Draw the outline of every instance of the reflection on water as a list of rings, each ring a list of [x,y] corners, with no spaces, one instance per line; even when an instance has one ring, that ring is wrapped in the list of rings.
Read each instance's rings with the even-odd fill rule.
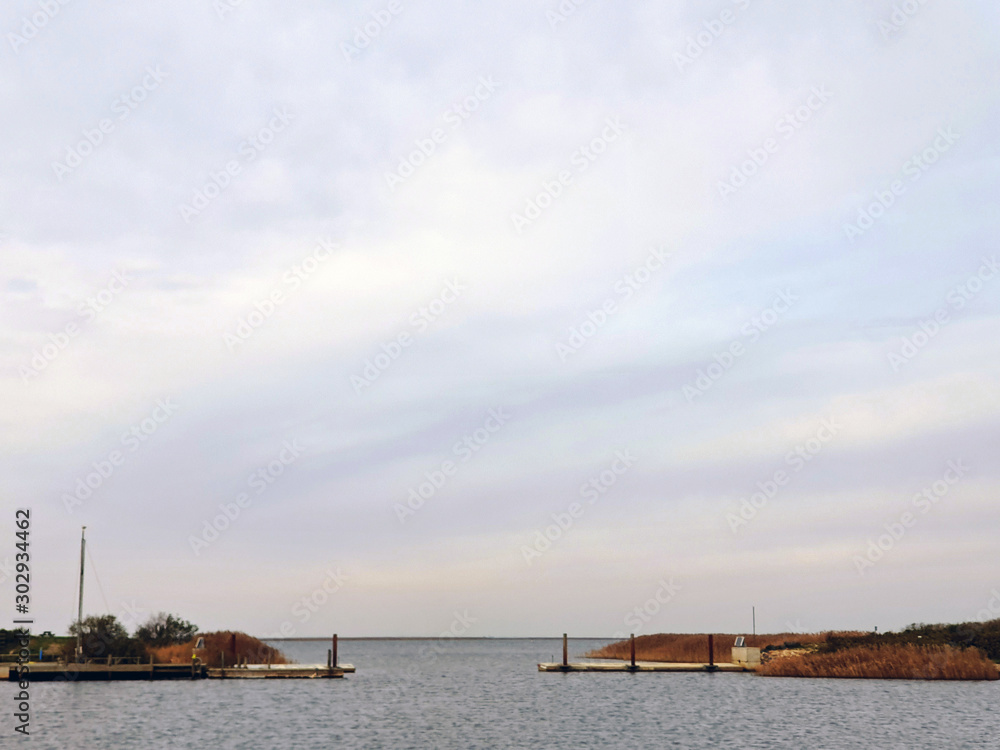
[[[968,683],[786,679],[737,674],[543,674],[536,671],[536,662],[557,660],[562,648],[559,639],[499,640],[340,641],[340,661],[359,668],[341,680],[209,681],[185,682],[40,683],[32,686],[31,748],[296,748],[358,747],[363,748],[756,748],[913,750],[998,747],[1000,683]],[[328,641],[275,644],[298,662],[325,663]],[[604,641],[570,641],[572,659]],[[5,711],[2,747],[13,746],[10,711]],[[0,685],[0,698],[16,685]]]

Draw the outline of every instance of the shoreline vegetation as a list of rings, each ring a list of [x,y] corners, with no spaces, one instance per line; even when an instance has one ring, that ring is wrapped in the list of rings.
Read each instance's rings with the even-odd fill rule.
[[[670,634],[665,633],[635,637],[636,659],[642,661],[692,663],[708,663],[709,657],[707,634]],[[745,635],[745,646],[759,648],[763,651],[767,648],[783,647],[787,643],[789,648],[797,648],[804,644],[817,644],[826,640],[826,634],[779,633],[775,634]],[[589,658],[624,659],[630,658],[630,641],[623,640],[586,653]],[[715,634],[715,661],[724,662],[729,661],[729,649],[740,634]]]
[[[835,631],[808,634],[790,633],[745,635],[745,646],[761,648],[761,665],[757,673],[766,676],[938,680],[999,680],[1000,673],[1000,619],[987,622],[965,623],[953,625],[912,625],[900,632],[872,633]],[[708,663],[707,634],[664,634],[635,637],[636,659],[646,661]],[[586,653],[589,658],[629,659],[630,643],[626,639]],[[728,649],[735,642],[736,634],[715,634],[716,662],[729,661]]]
[[[200,663],[209,667],[233,667],[238,660],[246,659],[249,664],[265,664],[280,665],[293,663],[281,651],[270,646],[259,639],[239,631],[218,631],[200,634],[188,642],[149,649],[149,653],[156,663],[171,664],[190,663],[192,653],[199,638],[204,638],[204,648],[197,650]]]
[[[114,615],[90,616],[70,625],[70,636],[56,636],[49,632],[38,635],[29,634],[25,645],[22,631],[0,630],[0,651],[1,661],[11,661],[16,654],[23,652],[30,661],[86,662],[145,663],[151,660],[158,664],[192,664],[194,654],[202,666],[211,667],[234,666],[238,663],[283,665],[294,663],[280,651],[260,639],[238,631],[199,632],[197,626],[174,615],[160,612],[135,629],[131,636]],[[78,635],[82,654],[76,654]],[[202,648],[197,648],[200,639],[204,641]]]

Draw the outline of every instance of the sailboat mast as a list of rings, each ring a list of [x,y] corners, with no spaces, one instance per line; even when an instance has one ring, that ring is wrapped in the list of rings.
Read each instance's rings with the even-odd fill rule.
[[[82,657],[82,613],[83,609],[82,604],[84,581],[85,540],[85,526],[83,526],[81,533],[80,574],[79,585],[78,611],[77,628],[77,642],[76,647],[77,659],[78,663]]]

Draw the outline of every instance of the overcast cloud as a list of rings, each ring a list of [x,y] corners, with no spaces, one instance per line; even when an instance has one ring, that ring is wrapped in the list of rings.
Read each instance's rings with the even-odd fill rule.
[[[755,604],[758,630],[854,628],[976,618],[1000,583],[996,550],[1000,389],[998,12],[991,2],[560,2],[215,2],[8,2],[0,12],[0,143],[0,491],[8,530],[16,507],[32,507],[35,627],[63,631],[73,615],[80,526],[85,524],[100,585],[89,569],[86,611],[171,610],[203,626],[273,635],[287,621],[297,635],[433,635],[464,610],[478,620],[468,635],[610,635],[618,631],[745,631]],[[344,580],[308,617],[295,603],[323,588],[332,570]],[[646,606],[670,582],[669,603]]]

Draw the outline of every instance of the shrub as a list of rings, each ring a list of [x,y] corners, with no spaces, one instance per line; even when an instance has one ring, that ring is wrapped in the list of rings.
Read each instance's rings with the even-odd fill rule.
[[[135,638],[148,645],[155,646],[165,646],[185,643],[192,639],[198,630],[196,625],[164,612],[160,612],[152,617],[144,624],[136,629]]]
[[[126,630],[113,615],[88,616],[81,621],[74,621],[68,630],[74,639],[79,633],[84,659],[102,659],[108,656],[117,657],[137,657],[142,658],[146,656],[145,646],[140,642],[129,637]],[[63,658],[70,660],[75,657],[76,640],[62,644],[61,649]]]

